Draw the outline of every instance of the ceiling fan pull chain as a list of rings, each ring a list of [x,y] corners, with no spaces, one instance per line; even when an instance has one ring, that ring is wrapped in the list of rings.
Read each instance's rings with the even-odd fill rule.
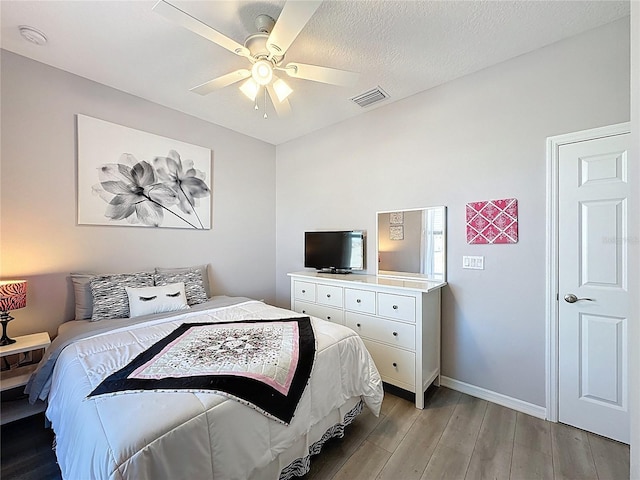
[[[265,86],[264,91],[264,110],[265,110],[263,118],[266,119],[268,118],[267,111],[267,89]]]

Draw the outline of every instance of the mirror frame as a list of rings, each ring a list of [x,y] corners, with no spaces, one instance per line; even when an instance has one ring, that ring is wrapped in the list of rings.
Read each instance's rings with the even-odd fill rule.
[[[378,211],[376,215],[376,275],[380,277],[409,279],[419,281],[446,282],[447,276],[447,211],[446,206],[441,205],[427,207]],[[443,271],[442,278],[420,273],[398,271],[380,270],[380,226],[379,218],[381,214],[386,214],[400,212],[410,212],[430,210],[431,209],[442,209],[443,236],[442,243]]]

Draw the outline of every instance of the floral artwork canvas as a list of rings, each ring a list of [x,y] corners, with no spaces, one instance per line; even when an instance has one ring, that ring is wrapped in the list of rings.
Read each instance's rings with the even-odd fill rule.
[[[469,203],[466,206],[466,231],[468,244],[497,244],[518,243],[518,206],[517,199],[511,198],[509,199],[493,200]]]
[[[211,229],[212,192],[211,187],[211,150],[206,148],[122,126],[83,115],[77,115],[78,129],[78,224]]]

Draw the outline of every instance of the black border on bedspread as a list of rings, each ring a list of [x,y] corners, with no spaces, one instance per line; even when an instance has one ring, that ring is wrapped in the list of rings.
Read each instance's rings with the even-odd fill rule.
[[[283,394],[270,385],[259,380],[239,375],[206,375],[186,377],[170,377],[155,379],[126,378],[134,371],[154,358],[169,344],[195,326],[213,325],[209,322],[197,323],[185,323],[140,354],[124,367],[104,379],[86,398],[117,393],[132,393],[157,390],[163,393],[182,390],[199,391],[211,390],[249,405],[282,422],[288,425],[293,417],[299,401],[309,380],[315,359],[316,348],[314,331],[309,317],[261,320],[247,320],[227,322],[215,322],[215,325],[285,322],[297,322],[299,338],[298,343],[299,347],[298,358],[288,394]]]

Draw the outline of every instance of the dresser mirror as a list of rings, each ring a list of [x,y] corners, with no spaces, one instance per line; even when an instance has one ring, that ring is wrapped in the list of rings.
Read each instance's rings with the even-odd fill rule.
[[[381,276],[436,281],[446,281],[446,207],[442,206],[426,208],[377,212],[377,274]]]

